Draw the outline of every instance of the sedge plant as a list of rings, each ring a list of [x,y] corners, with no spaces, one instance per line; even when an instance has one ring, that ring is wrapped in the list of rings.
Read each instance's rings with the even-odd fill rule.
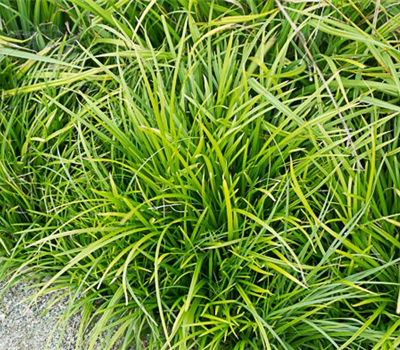
[[[57,326],[62,328],[75,313],[82,316],[76,343],[76,349],[120,349],[396,349],[400,346],[399,255],[400,172],[399,160],[400,109],[400,8],[396,1],[342,0],[301,1],[213,0],[104,1],[96,0],[38,0],[34,1],[4,1],[0,6],[1,29],[0,42],[0,276],[9,287],[23,279],[36,279],[37,296],[52,293],[54,301],[69,295],[70,305]],[[53,24],[51,35],[44,29],[50,20]]]

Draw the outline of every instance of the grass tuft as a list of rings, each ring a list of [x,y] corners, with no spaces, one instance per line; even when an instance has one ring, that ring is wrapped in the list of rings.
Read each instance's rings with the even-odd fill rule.
[[[400,8],[395,0],[258,1],[214,0],[210,1],[172,0],[147,1],[53,0],[17,1],[3,0],[0,6],[0,277],[10,286],[24,278],[36,277],[40,295],[59,289],[73,298],[63,321],[78,313],[82,315],[76,348],[93,349],[99,340],[103,348],[170,349],[397,349],[400,345],[399,297],[400,133],[399,115],[400,89]]]

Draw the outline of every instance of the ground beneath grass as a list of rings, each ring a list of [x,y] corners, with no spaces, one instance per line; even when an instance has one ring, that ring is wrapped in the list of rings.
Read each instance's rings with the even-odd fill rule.
[[[62,326],[57,326],[59,320],[69,301],[66,297],[61,300],[47,309],[53,295],[50,295],[39,298],[36,303],[32,304],[27,298],[31,297],[34,293],[34,289],[28,288],[33,286],[28,283],[21,283],[5,292],[0,313],[0,350],[44,350],[47,345],[50,350],[57,349],[57,340],[61,334],[62,330]],[[61,345],[59,349],[64,350],[75,349],[76,334],[79,328],[80,317],[76,316],[71,318],[68,322],[63,335]],[[54,334],[50,341],[48,341],[52,330],[54,330]]]

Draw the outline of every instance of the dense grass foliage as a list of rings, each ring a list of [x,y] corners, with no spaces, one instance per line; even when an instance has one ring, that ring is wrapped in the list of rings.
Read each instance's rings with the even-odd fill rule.
[[[74,300],[58,327],[76,312],[83,315],[77,348],[92,349],[100,336],[105,350],[118,343],[122,350],[134,345],[136,349],[396,349],[400,347],[400,243],[399,239],[400,189],[400,75],[400,6],[396,0],[331,0],[311,1],[201,0],[117,1],[83,0],[2,1],[0,5],[0,227],[1,277],[13,284],[24,278],[37,278],[41,294],[59,290]]]

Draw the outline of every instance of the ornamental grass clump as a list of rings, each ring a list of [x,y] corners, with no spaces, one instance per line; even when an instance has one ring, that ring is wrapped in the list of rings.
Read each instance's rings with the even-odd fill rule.
[[[36,278],[39,296],[56,291],[73,299],[57,327],[61,328],[74,314],[82,314],[76,348],[93,349],[99,340],[103,348],[168,349],[395,349],[400,346],[399,255],[400,173],[400,106],[400,7],[396,1],[342,0],[300,1],[204,0],[114,1],[86,0],[4,1],[0,5],[0,143],[0,275],[10,286],[25,278]]]

